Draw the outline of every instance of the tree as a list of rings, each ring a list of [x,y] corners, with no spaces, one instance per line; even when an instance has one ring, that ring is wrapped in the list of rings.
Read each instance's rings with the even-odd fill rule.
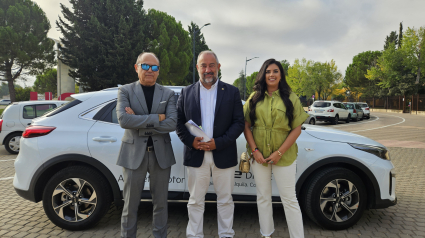
[[[283,60],[280,62],[282,66],[283,67],[285,72],[285,76],[288,76],[288,70],[290,66],[289,60],[288,62],[285,58],[285,60]]]
[[[134,65],[139,54],[147,49],[146,40],[146,29],[149,22],[143,9],[143,0],[116,0],[112,1],[106,0],[69,0],[72,6],[72,10],[61,3],[61,7],[63,15],[56,24],[63,36],[58,47],[61,53],[59,57],[64,63],[72,68],[69,75],[76,80],[77,84],[82,85],[85,91],[93,91],[128,83],[138,80],[134,69]]]
[[[209,50],[209,48],[201,31],[199,31],[199,26],[193,22],[192,21],[190,26],[188,26],[188,31],[190,35],[190,41],[193,42],[193,34],[194,31],[198,31],[194,36],[195,36],[195,61],[197,60],[199,53],[205,50]],[[193,83],[193,66],[192,61],[189,65],[189,73],[186,75],[184,83],[181,85],[188,85]],[[199,75],[195,67],[195,81],[196,83],[199,79]]]
[[[403,40],[403,44],[401,48],[404,54],[403,64],[409,69],[411,74],[415,76],[416,80],[415,79],[415,84],[423,84],[424,80],[425,70],[425,27],[421,27],[418,29],[408,27],[405,35]]]
[[[30,99],[30,92],[32,92],[32,89],[29,87],[25,87],[27,88],[18,88],[14,89],[16,90],[16,101],[29,101]]]
[[[244,79],[244,72],[242,69],[239,74],[239,75],[238,79],[235,80],[233,84],[233,86],[237,87],[239,89],[240,97],[242,100],[246,100],[243,98],[244,86],[243,87]]]
[[[394,43],[396,46],[398,42],[397,37],[398,39],[398,37],[397,33],[394,31],[392,31],[389,36],[386,37],[384,46],[384,50],[388,48],[390,44],[390,43]]]
[[[402,22],[400,22],[399,31],[398,47],[399,50],[402,46],[403,34],[403,27]]]
[[[53,95],[56,95],[57,91],[57,70],[55,69],[48,69],[44,74],[36,76],[36,80],[33,87],[34,91],[38,92],[39,93],[52,92]]]
[[[307,96],[308,98],[315,93],[315,88],[311,81],[311,78],[309,74],[308,70],[314,62],[310,60],[306,60],[305,58],[301,59],[303,60],[295,59],[293,66],[288,67],[288,72],[287,81],[293,92],[300,96]]]
[[[30,0],[1,0],[0,4],[0,72],[1,80],[7,81],[10,94],[10,98],[12,102],[17,101],[14,85],[15,80],[25,73],[35,75],[43,71],[46,67],[54,62],[53,40],[47,38],[47,33],[50,28],[50,24],[43,10],[35,3]]]
[[[192,53],[191,46],[192,46],[188,32],[183,29],[181,22],[176,22],[175,18],[162,12],[152,9],[148,10],[148,17],[151,25],[148,27],[147,50],[155,53],[159,58],[161,66],[158,78],[158,82],[165,85],[187,85],[186,77],[189,72],[189,67],[192,61]]]
[[[382,55],[382,51],[366,51],[359,54],[353,57],[353,61],[347,68],[345,74],[344,83],[347,88],[351,92],[357,93],[357,94],[361,93],[370,96],[374,96],[378,89],[377,82],[370,80],[366,77],[367,71],[374,67],[376,67],[378,58]]]

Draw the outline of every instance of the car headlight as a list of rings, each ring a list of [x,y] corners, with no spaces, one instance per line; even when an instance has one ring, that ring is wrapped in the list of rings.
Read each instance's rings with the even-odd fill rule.
[[[359,144],[351,143],[347,143],[351,146],[356,149],[364,151],[375,155],[382,159],[391,161],[389,153],[386,148],[374,146]]]

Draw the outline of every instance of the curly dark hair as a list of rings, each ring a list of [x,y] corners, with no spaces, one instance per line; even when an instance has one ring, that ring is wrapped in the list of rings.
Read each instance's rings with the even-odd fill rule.
[[[273,59],[267,59],[263,64],[257,76],[253,89],[255,92],[254,96],[251,99],[249,103],[250,111],[249,115],[251,122],[251,126],[254,126],[256,119],[256,104],[264,99],[267,88],[266,79],[265,77],[266,73],[266,69],[272,64],[277,65],[280,71],[281,77],[278,87],[280,94],[281,98],[286,106],[286,115],[288,119],[290,128],[293,120],[293,115],[294,107],[289,97],[291,93],[291,89],[286,80],[285,72],[280,62]]]

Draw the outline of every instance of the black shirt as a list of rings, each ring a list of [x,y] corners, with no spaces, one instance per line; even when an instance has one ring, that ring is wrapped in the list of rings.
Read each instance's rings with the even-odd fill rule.
[[[143,90],[145,98],[145,99],[148,109],[149,115],[151,112],[151,111],[153,99],[155,87],[155,85],[151,86],[143,86],[141,83],[141,86]],[[153,142],[151,137],[150,135],[147,144],[147,146],[153,146]]]

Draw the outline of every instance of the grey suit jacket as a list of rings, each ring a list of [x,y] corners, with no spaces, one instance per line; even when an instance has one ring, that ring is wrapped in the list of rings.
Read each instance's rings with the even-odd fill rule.
[[[164,169],[169,167],[176,163],[169,133],[176,129],[177,117],[176,102],[173,91],[158,84],[156,84],[152,103],[151,114],[149,114],[143,90],[138,80],[133,83],[121,86],[118,91],[118,99],[116,107],[119,125],[125,129],[117,162],[117,165],[130,169],[137,169],[140,165],[144,157],[149,136],[151,136],[153,141],[155,153],[160,167]],[[126,114],[125,107],[129,107],[134,111],[135,115]],[[166,119],[160,122],[158,114],[166,114]]]

